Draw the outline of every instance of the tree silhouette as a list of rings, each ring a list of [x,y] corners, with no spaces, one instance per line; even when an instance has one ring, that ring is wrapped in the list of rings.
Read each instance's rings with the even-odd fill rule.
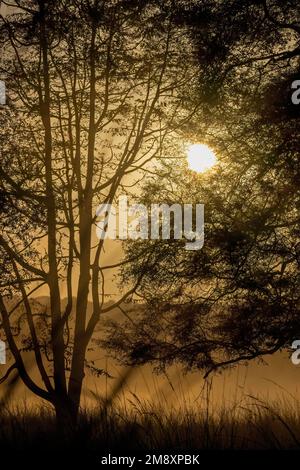
[[[54,405],[59,425],[77,420],[85,372],[87,350],[102,313],[110,311],[133,295],[143,276],[142,271],[128,291],[120,291],[118,299],[109,305],[105,304],[105,267],[102,260],[105,242],[95,237],[96,208],[99,204],[113,203],[121,192],[128,192],[147,172],[149,162],[161,159],[165,148],[170,149],[176,140],[177,133],[196,111],[197,103],[190,109],[182,104],[192,92],[195,73],[189,39],[184,30],[176,25],[170,12],[171,2],[78,0],[73,1],[16,0],[13,11],[5,1],[9,15],[1,16],[1,78],[5,79],[8,93],[7,105],[1,109],[1,191],[2,206],[0,243],[2,272],[0,303],[2,321],[1,326],[13,360],[1,382],[16,368],[24,384],[35,394]],[[34,307],[31,298],[41,286],[48,288],[50,311]],[[25,352],[33,351],[40,379],[35,383],[26,364]],[[64,285],[68,293],[65,305],[63,291]],[[89,300],[92,306],[92,314],[87,313]]]
[[[220,164],[208,174],[196,175],[183,167],[174,171],[171,177],[153,178],[145,187],[145,201],[153,201],[153,193],[158,201],[205,203],[205,246],[200,252],[186,252],[183,244],[175,240],[151,242],[138,241],[127,245],[128,254],[146,254],[124,271],[124,280],[129,277],[136,279],[142,269],[144,274],[138,293],[145,301],[145,306],[138,319],[127,313],[128,319],[118,329],[112,321],[108,326],[108,339],[104,344],[126,363],[133,364],[150,362],[161,368],[178,361],[190,369],[201,369],[207,374],[220,368],[266,355],[290,346],[299,333],[299,210],[300,206],[299,187],[300,176],[298,127],[300,110],[291,103],[291,84],[299,72],[299,5],[293,1],[284,3],[260,1],[234,2],[215,2],[204,31],[197,16],[197,6],[186,20],[190,23],[201,60],[206,60],[206,68],[199,67],[199,93],[206,102],[206,117],[202,118],[201,137],[215,149],[219,157]],[[208,56],[203,47],[203,36],[211,41]]]

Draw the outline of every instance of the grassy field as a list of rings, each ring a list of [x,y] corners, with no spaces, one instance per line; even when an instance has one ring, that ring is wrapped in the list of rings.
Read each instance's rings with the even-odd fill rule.
[[[143,401],[133,393],[126,402],[119,398],[105,407],[101,399],[95,408],[81,413],[80,420],[77,428],[66,434],[64,438],[57,431],[53,414],[49,408],[32,408],[25,406],[2,406],[0,416],[0,449],[26,450],[33,449],[57,450],[79,447],[84,450],[92,452],[100,448],[115,450],[140,451],[163,449],[241,450],[300,449],[300,403],[290,395],[268,404],[256,397],[247,396],[233,404],[230,408],[221,406],[217,408],[211,405],[208,396],[198,408],[183,404],[181,408],[169,408],[166,403],[155,404]]]

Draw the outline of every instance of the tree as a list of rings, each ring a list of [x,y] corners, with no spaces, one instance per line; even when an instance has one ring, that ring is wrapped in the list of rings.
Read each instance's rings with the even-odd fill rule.
[[[54,405],[58,423],[76,422],[85,372],[87,350],[102,313],[107,312],[131,298],[143,276],[142,271],[128,291],[121,291],[116,302],[106,305],[105,274],[108,268],[101,260],[106,242],[95,237],[96,208],[100,204],[113,203],[121,192],[128,192],[149,170],[149,162],[161,159],[166,149],[170,152],[179,130],[195,112],[197,104],[190,110],[183,104],[191,92],[195,75],[189,40],[183,29],[174,24],[169,2],[80,0],[76,1],[61,1],[22,0],[14,2],[13,14],[1,17],[1,47],[4,52],[1,65],[1,77],[6,80],[9,104],[1,109],[1,197],[4,202],[2,210],[0,243],[2,271],[0,305],[3,331],[11,354],[12,362],[0,382],[5,382],[14,368],[30,391]],[[50,311],[34,309],[31,298],[43,285],[49,291]],[[39,383],[33,380],[26,365],[25,352],[32,350],[40,377]],[[66,305],[62,294],[65,286],[67,291]],[[88,301],[92,303],[92,314],[88,314]],[[8,7],[8,13],[12,10],[9,2],[1,2]],[[185,61],[180,60],[184,51]]]
[[[199,70],[199,91],[202,100],[206,98],[207,112],[205,120],[207,131],[202,138],[217,151],[221,163],[207,175],[194,175],[183,166],[172,175],[172,186],[168,175],[165,179],[153,179],[145,189],[145,200],[149,201],[154,188],[158,201],[205,203],[205,242],[203,250],[196,252],[186,252],[181,243],[175,240],[151,242],[146,251],[147,241],[132,242],[127,248],[129,258],[132,253],[146,253],[124,270],[124,279],[135,279],[141,270],[146,271],[137,293],[144,299],[145,306],[138,319],[133,319],[127,311],[128,320],[117,329],[112,321],[108,327],[108,339],[104,344],[126,363],[133,364],[150,362],[163,368],[177,361],[183,364],[189,369],[202,369],[205,374],[239,362],[258,358],[290,346],[299,333],[299,246],[299,175],[299,145],[298,141],[299,109],[291,103],[291,84],[299,72],[299,26],[296,19],[299,6],[296,2],[273,2],[272,7],[266,1],[234,2],[215,2],[213,13],[204,31],[194,19],[198,7],[188,19],[193,18],[192,28],[201,58],[206,58],[206,67]],[[211,38],[210,56],[203,54],[203,35]],[[216,34],[216,26],[219,21],[220,34]]]

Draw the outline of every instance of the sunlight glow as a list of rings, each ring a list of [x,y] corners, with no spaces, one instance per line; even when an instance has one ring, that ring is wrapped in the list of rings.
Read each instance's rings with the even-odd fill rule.
[[[213,167],[217,162],[217,158],[213,150],[206,145],[202,144],[193,144],[188,147],[187,152],[187,156],[189,168],[194,171],[198,173],[203,173]]]

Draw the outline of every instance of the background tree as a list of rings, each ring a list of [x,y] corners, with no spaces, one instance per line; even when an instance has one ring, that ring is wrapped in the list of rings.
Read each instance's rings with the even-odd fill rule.
[[[59,423],[76,422],[85,372],[87,350],[102,313],[110,311],[133,295],[143,276],[143,271],[127,291],[121,291],[115,303],[105,304],[105,273],[108,267],[103,265],[104,241],[95,237],[96,208],[99,204],[113,203],[121,191],[129,191],[149,169],[149,162],[161,159],[167,149],[166,162],[178,132],[196,111],[197,103],[190,109],[183,105],[192,90],[195,79],[194,61],[187,34],[174,23],[170,8],[172,2],[103,1],[99,0],[61,1],[20,0],[15,2],[12,14],[1,17],[1,46],[2,50],[1,75],[6,81],[9,105],[1,109],[1,119],[4,124],[1,128],[1,196],[3,201],[0,242],[2,275],[0,300],[1,326],[10,350],[12,361],[3,377],[1,383],[16,369],[24,384],[35,394],[54,405]],[[31,299],[43,285],[49,295],[49,309],[34,309]],[[31,350],[41,379],[34,381],[26,362],[26,353]],[[10,13],[10,2],[2,2]],[[63,292],[64,286],[67,292],[66,303]],[[88,310],[89,300],[92,306],[92,314]]]
[[[189,24],[199,52],[199,93],[206,104],[202,109],[199,141],[208,143],[215,149],[219,158],[219,166],[204,175],[195,175],[180,164],[170,179],[152,179],[145,188],[145,201],[153,201],[153,192],[159,202],[183,202],[205,203],[205,246],[200,252],[186,252],[181,241],[134,242],[127,247],[129,257],[133,253],[147,253],[124,271],[124,279],[136,279],[142,269],[144,274],[138,293],[147,304],[137,320],[131,316],[118,330],[113,323],[109,324],[108,342],[104,343],[128,364],[151,362],[161,368],[178,361],[188,368],[201,369],[206,373],[238,362],[260,357],[290,346],[293,340],[299,336],[299,203],[299,109],[291,103],[291,83],[299,73],[299,5],[294,2],[218,2],[210,6],[206,26],[203,25],[203,10],[197,5],[187,11],[185,19]],[[210,38],[210,47],[203,47],[203,38]]]

